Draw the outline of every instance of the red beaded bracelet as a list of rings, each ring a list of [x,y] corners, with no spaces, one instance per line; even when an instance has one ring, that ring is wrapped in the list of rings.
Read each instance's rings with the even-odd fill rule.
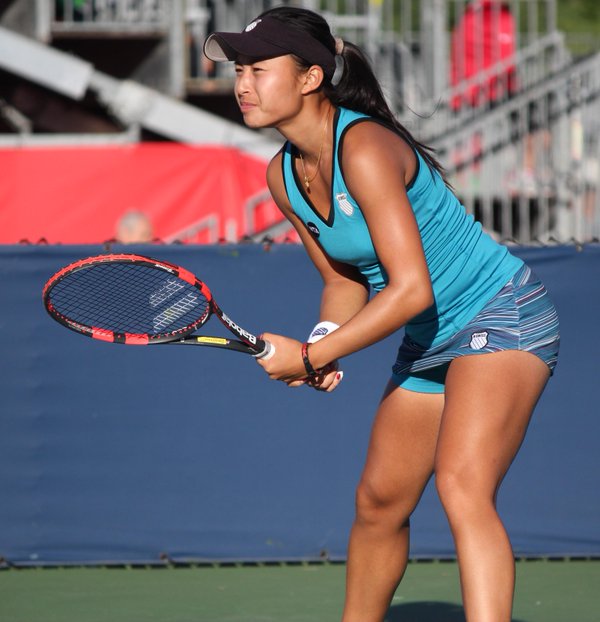
[[[311,345],[307,342],[302,343],[302,355],[304,366],[308,376],[314,376],[318,374],[318,371],[314,369],[309,359],[308,352],[308,346]]]

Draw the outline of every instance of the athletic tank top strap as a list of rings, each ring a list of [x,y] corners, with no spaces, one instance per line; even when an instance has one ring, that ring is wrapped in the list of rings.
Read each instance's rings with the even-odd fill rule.
[[[313,206],[303,184],[296,171],[295,160],[298,151],[290,142],[286,142],[282,150],[282,171],[287,195],[293,211],[304,224],[313,237],[333,259],[356,266],[377,291],[384,286],[386,281],[372,243],[364,217],[358,204],[350,194],[346,185],[341,168],[341,159],[344,134],[353,124],[371,118],[366,115],[338,107],[333,119],[334,137],[332,172],[332,185],[328,215],[324,218]]]
[[[524,263],[491,238],[465,209],[437,170],[429,166],[421,154],[414,148],[418,165],[412,181],[407,188],[407,195],[417,223],[429,272],[435,301],[432,306],[407,324],[406,332],[415,342],[428,346],[440,342],[460,329],[482,309],[486,302],[498,292]],[[329,214],[324,219],[310,202],[294,166],[295,148],[288,142],[283,146],[282,170],[286,191],[293,210],[314,238],[331,258],[358,267],[376,293],[387,285],[388,279],[384,266],[380,263],[360,207],[347,188],[341,166],[344,134],[355,124],[371,117],[339,107],[334,117],[334,146],[332,168],[332,185]]]

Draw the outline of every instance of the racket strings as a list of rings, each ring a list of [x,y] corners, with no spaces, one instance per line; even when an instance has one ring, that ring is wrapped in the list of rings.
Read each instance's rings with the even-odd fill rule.
[[[57,282],[50,293],[50,301],[58,313],[71,320],[87,326],[119,333],[144,334],[156,336],[194,329],[207,317],[209,303],[198,288],[159,268],[132,263],[107,262],[88,266],[70,273]]]

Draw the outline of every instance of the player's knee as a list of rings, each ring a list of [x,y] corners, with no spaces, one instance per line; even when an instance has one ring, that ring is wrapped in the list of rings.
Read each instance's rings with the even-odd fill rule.
[[[442,505],[451,522],[454,517],[460,517],[463,521],[472,512],[476,515],[480,513],[483,507],[493,505],[494,489],[485,484],[477,475],[475,469],[471,468],[459,469],[453,468],[436,470],[435,481],[436,489]]]
[[[365,525],[383,525],[399,527],[406,523],[412,510],[403,494],[385,490],[374,482],[363,480],[356,489],[356,521]]]

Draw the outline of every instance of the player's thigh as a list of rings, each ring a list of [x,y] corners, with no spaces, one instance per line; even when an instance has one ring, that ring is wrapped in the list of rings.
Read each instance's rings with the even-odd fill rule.
[[[390,383],[379,406],[373,425],[364,469],[358,489],[373,503],[390,503],[397,502],[412,505],[416,503],[425,485],[432,474],[439,427],[444,401],[443,394],[430,394],[408,391]]]
[[[439,478],[445,476],[475,492],[478,487],[493,494],[508,469],[522,442],[533,411],[549,377],[548,367],[537,357],[530,353],[519,351],[504,351],[499,353],[465,356],[454,360],[450,366],[446,379],[446,401],[441,423],[436,458],[436,477],[440,488]]]

